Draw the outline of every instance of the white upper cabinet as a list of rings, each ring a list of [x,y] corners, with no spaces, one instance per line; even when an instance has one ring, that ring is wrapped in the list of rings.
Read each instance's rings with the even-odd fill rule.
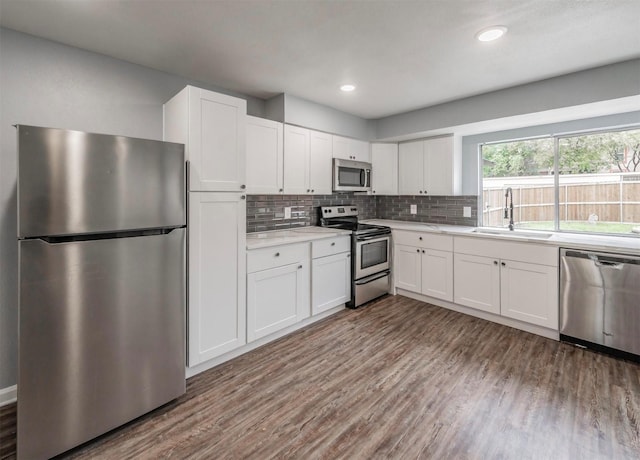
[[[288,125],[284,125],[284,189],[286,194],[303,194],[307,193],[309,180],[308,176],[309,148],[309,129]]]
[[[379,195],[398,195],[398,145],[394,143],[371,143],[372,169],[372,194]]]
[[[454,136],[436,138],[399,144],[399,194],[404,195],[454,195],[460,193],[461,180],[460,149],[454,147]]]
[[[338,158],[348,160],[358,161],[371,163],[371,153],[369,147],[369,142],[333,135],[332,137],[333,151],[333,158]]]
[[[450,195],[460,193],[456,189],[455,179],[453,174],[454,166],[454,153],[453,136],[432,139],[424,141],[424,193],[432,195]]]
[[[309,185],[310,193],[328,195],[332,193],[332,136],[326,133],[310,130],[309,135]]]
[[[277,194],[284,192],[283,179],[284,170],[283,127],[282,123],[247,115],[246,128],[246,172],[247,192],[258,194]]]
[[[416,141],[412,142],[402,143],[399,146],[399,193],[402,195],[415,195],[422,194],[424,189],[423,179],[424,161],[424,156],[423,141]]]
[[[190,162],[189,173],[189,188],[193,191],[239,191],[245,189],[245,145],[246,101],[241,99],[190,86],[189,85],[164,105],[164,140],[185,144],[186,159]]]
[[[284,193],[289,194],[331,194],[332,184],[332,159],[331,154],[332,144],[331,135],[307,129],[289,125],[284,125]]]

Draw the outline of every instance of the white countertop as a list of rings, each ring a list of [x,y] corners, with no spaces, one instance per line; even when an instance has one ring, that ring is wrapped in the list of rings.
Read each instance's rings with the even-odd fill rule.
[[[609,236],[571,233],[561,233],[526,231],[527,230],[509,232],[498,229],[477,229],[473,227],[435,224],[393,220],[374,219],[361,221],[365,223],[388,226],[393,229],[400,230],[418,231],[448,234],[455,236],[466,236],[497,239],[540,244],[544,244],[570,248],[640,255],[640,237]],[[495,231],[499,234],[487,233],[482,231]]]
[[[294,243],[298,243],[305,242],[344,235],[351,235],[351,231],[312,226],[281,230],[277,230],[262,232],[248,233],[246,237],[246,246],[248,250]]]

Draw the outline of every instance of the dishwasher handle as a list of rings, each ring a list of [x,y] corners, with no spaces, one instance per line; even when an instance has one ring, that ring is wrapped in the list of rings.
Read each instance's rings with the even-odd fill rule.
[[[640,257],[622,254],[601,253],[597,252],[572,250],[573,249],[562,249],[561,254],[564,257],[587,259],[592,260],[596,266],[621,269],[623,265],[640,265]]]
[[[624,265],[624,262],[613,261],[605,260],[601,260],[597,258],[594,261],[595,265],[601,267],[607,267],[615,269],[622,269]]]

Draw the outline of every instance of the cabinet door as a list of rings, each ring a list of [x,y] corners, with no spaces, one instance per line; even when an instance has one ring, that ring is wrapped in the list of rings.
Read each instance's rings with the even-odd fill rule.
[[[431,249],[424,249],[422,256],[422,294],[449,301],[453,301],[453,253],[448,251],[435,250]]]
[[[376,195],[398,195],[398,145],[391,143],[371,143],[372,165],[372,193]]]
[[[350,300],[351,294],[351,260],[349,252],[313,259],[312,264],[312,314],[317,314],[345,303]]]
[[[556,330],[558,329],[558,276],[557,267],[503,260],[500,267],[501,275],[501,315]]]
[[[359,161],[364,162],[371,163],[371,158],[370,143],[366,141],[351,139],[351,151],[355,161]]]
[[[418,293],[421,293],[421,278],[422,256],[420,248],[401,245],[395,245],[394,250],[394,276],[396,288],[399,288]]]
[[[355,160],[355,156],[353,154],[351,150],[351,139],[339,136],[333,135],[332,138],[332,157],[337,158],[349,160]]]
[[[462,305],[497,314],[500,314],[500,271],[498,260],[492,258],[468,255],[466,254],[454,254],[454,302]]]
[[[283,192],[283,124],[278,122],[255,117],[247,116],[246,135],[246,154],[247,160],[246,171],[247,193],[275,194]]]
[[[425,157],[424,162],[424,193],[431,195],[449,195],[453,194],[453,137],[441,137],[424,141],[424,153]]]
[[[189,262],[188,341],[188,365],[193,366],[223,354],[246,344],[246,239],[246,203],[241,194],[220,194],[205,192],[190,192],[189,197],[189,216],[188,239]]]
[[[332,194],[332,135],[315,131],[310,131],[309,136],[309,182],[308,186],[310,193],[315,194],[329,195]]]
[[[310,287],[309,282],[309,266],[308,261],[301,262],[252,273],[247,276],[247,328],[248,342],[268,335],[288,326],[292,325],[309,316]]]
[[[245,145],[246,101],[241,99],[196,88],[190,88],[189,105],[189,128],[188,157],[190,161],[190,190],[199,191],[239,191],[245,187]]]
[[[399,144],[399,152],[398,156],[399,170],[398,186],[400,195],[418,195],[423,193],[423,141],[403,143]]]
[[[284,125],[284,189],[286,194],[305,194],[310,189],[309,184],[309,130],[289,125]]]

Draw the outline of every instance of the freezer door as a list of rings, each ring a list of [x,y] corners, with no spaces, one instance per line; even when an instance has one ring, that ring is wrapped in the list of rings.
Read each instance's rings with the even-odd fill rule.
[[[185,229],[174,229],[170,234],[52,244],[37,239],[20,241],[19,379],[18,384],[18,457],[22,459],[49,458],[93,438],[185,393]]]
[[[18,238],[40,236],[85,234],[166,227],[177,227],[185,224],[185,166],[183,145],[156,141],[56,129],[18,125]]]

